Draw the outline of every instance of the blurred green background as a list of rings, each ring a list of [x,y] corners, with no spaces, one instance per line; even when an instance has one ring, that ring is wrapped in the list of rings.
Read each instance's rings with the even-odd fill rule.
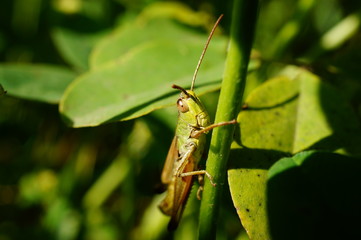
[[[166,227],[168,219],[159,212],[157,205],[162,199],[160,177],[163,163],[173,136],[177,116],[175,107],[162,109],[129,121],[108,122],[97,127],[72,128],[66,115],[59,113],[59,103],[68,84],[80,75],[94,70],[94,46],[100,47],[102,40],[116,33],[118,28],[131,25],[141,14],[165,18],[180,25],[192,33],[202,34],[204,40],[217,15],[225,14],[220,27],[222,34],[226,37],[230,26],[232,1],[198,1],[192,0],[175,2],[150,0],[4,0],[0,9],[0,83],[8,93],[0,95],[0,240],[27,239],[193,239],[197,236],[196,219],[199,203],[192,192],[180,227],[176,234],[167,232]],[[361,114],[361,75],[360,14],[361,2],[357,0],[299,0],[264,0],[261,4],[258,26],[252,56],[255,71],[251,71],[245,95],[279,70],[281,65],[296,63],[312,70],[332,85],[336,86],[351,105],[359,121]],[[227,190],[222,203],[218,235],[218,239],[247,239]],[[217,92],[207,93],[203,99],[213,119],[217,98]],[[171,86],[172,80],[165,79],[166,87]],[[199,56],[201,49],[194,56]],[[140,58],[139,67],[143,64]]]
[[[68,126],[59,113],[58,103],[65,88],[74,78],[89,69],[89,56],[92,48],[98,41],[118,27],[132,21],[148,6],[157,1],[89,0],[12,0],[3,2],[0,11],[1,20],[0,39],[1,78],[10,82],[0,82],[8,93],[1,97],[0,104],[0,240],[21,239],[165,239],[173,237],[166,229],[168,219],[159,212],[157,205],[163,196],[157,194],[163,190],[160,184],[160,176],[164,160],[173,135],[176,122],[176,109],[172,108],[131,121],[109,123],[101,126],[75,129]],[[208,18],[193,28],[206,36],[207,32],[202,26],[203,22],[211,25],[210,15],[217,15],[222,9],[217,10],[215,5],[209,2],[184,1],[185,6],[180,3],[175,5],[176,12],[165,15],[190,14],[201,9]],[[183,231],[188,236],[195,236],[196,232]],[[197,62],[192,62],[192,72]],[[168,81],[167,89],[173,82]],[[201,47],[196,54],[198,59]],[[210,102],[216,101],[215,95]],[[178,239],[183,237],[180,233]]]

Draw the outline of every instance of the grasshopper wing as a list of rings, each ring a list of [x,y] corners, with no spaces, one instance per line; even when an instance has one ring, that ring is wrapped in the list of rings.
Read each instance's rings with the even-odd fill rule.
[[[174,193],[175,189],[174,184],[176,180],[176,178],[174,174],[175,162],[177,161],[178,157],[178,140],[177,136],[175,136],[172,142],[165,162],[162,173],[161,178],[162,183],[167,185],[167,192],[166,196],[159,205],[160,210],[166,215],[171,216],[173,212],[174,202]]]
[[[170,221],[168,227],[169,230],[175,230],[178,225],[179,221],[181,217],[187,201],[192,186],[193,180],[193,176],[179,177],[175,176],[174,179],[175,183],[174,184],[174,195],[172,212]],[[195,165],[195,161],[191,160],[192,156],[190,156],[181,172],[183,173],[190,172],[194,171]]]
[[[174,136],[173,140],[169,149],[166,159],[163,169],[161,177],[161,180],[163,184],[169,184],[172,180],[174,173],[174,165],[177,160],[179,155],[178,150],[178,143],[177,145],[178,140],[177,136]]]

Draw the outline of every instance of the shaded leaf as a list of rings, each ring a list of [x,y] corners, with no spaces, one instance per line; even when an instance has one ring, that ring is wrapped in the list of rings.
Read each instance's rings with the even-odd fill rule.
[[[361,195],[359,189],[361,182],[361,176],[358,171],[361,167],[361,160],[331,153],[310,151],[306,152],[302,152],[290,158],[283,158],[270,168],[268,176],[267,194],[268,202],[268,210],[270,222],[270,228],[273,239],[359,239],[361,235],[358,229],[361,215],[361,208],[359,204],[361,201]]]
[[[303,55],[302,60],[303,61],[308,63],[313,61],[328,51],[332,51],[340,47],[351,38],[356,35],[361,24],[360,11],[355,12],[345,17],[341,20],[325,33],[323,35],[318,42]]]
[[[342,9],[339,2],[335,0],[320,0],[315,2],[314,15],[314,24],[319,33],[323,34],[333,26],[337,24],[342,18]]]
[[[57,47],[59,51],[62,56],[68,63],[72,65],[78,69],[83,71],[89,68],[89,56],[93,47],[96,43],[105,33],[88,34],[84,34],[66,29],[61,28],[57,28],[52,31],[52,36]]]
[[[7,92],[0,83],[0,96],[6,94]]]
[[[52,65],[19,64],[4,64],[0,66],[0,80],[9,95],[22,98],[50,103],[58,103],[66,87],[75,79],[76,75],[75,73],[66,68]]]

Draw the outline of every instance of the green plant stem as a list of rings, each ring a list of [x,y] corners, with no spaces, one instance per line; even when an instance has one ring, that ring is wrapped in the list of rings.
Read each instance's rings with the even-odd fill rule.
[[[215,122],[229,121],[235,119],[241,107],[241,103],[245,85],[247,70],[253,39],[258,12],[259,0],[234,0],[232,18],[229,47],[222,86],[216,115]],[[206,169],[213,177],[217,185],[214,188],[207,180],[205,183],[200,213],[199,239],[215,239],[216,233],[216,226],[223,187],[225,185],[227,161],[235,127],[234,125],[229,125],[214,129],[210,146]]]

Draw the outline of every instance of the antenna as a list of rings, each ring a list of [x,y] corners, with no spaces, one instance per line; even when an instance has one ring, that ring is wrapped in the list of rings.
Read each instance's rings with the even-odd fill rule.
[[[194,87],[194,85],[197,75],[199,69],[202,62],[207,49],[211,39],[213,35],[215,30],[223,16],[223,14],[221,14],[215,23],[209,35],[206,43],[201,55],[194,73],[190,90],[193,91]]]
[[[188,97],[189,97],[189,95],[187,91],[183,88],[177,85],[173,84],[172,87],[172,88],[180,90]]]

